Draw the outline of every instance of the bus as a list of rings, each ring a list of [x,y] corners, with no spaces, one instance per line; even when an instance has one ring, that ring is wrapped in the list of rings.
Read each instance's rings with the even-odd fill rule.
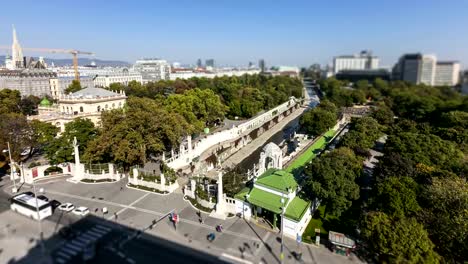
[[[41,220],[47,217],[52,215],[52,208],[49,202],[36,198],[32,195],[27,193],[21,193],[11,198],[11,203],[10,208],[14,211],[36,220]]]

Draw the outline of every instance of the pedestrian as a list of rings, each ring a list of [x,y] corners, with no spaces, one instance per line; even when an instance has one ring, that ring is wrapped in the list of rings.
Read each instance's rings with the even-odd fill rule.
[[[117,213],[114,213],[115,219],[116,221],[118,218],[118,217]]]
[[[121,192],[123,190],[123,186],[121,186],[120,189]]]

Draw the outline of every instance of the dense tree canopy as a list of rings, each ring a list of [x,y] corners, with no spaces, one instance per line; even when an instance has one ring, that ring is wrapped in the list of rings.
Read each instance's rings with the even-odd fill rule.
[[[434,245],[428,237],[427,232],[422,225],[413,218],[393,218],[381,212],[371,212],[365,218],[363,225],[362,234],[365,239],[370,241],[369,246],[375,252],[379,255],[379,262],[388,263],[439,263],[439,256],[433,251]]]
[[[97,133],[97,129],[95,127],[93,122],[88,119],[79,118],[70,122],[65,125],[65,130],[59,138],[55,138],[52,142],[45,147],[46,156],[52,164],[57,164],[74,160],[73,149],[73,141],[75,136],[79,145],[79,151],[82,156],[87,147],[89,142],[95,138]]]
[[[309,197],[310,201],[318,197],[326,206],[326,210],[338,216],[351,206],[352,201],[359,199],[359,187],[355,180],[362,175],[362,160],[355,155],[352,150],[345,148],[339,148],[314,159],[310,165],[304,170],[308,177],[305,187],[305,192]]]
[[[255,115],[262,110],[270,109],[288,100],[289,96],[294,96],[298,98],[302,97],[302,92],[303,86],[299,79],[282,76],[276,76],[272,77],[260,75],[229,76],[210,78],[192,78],[187,80],[183,80],[151,82],[143,85],[136,82],[131,82],[125,87],[118,85],[112,85],[111,90],[117,90],[124,89],[127,95],[157,99],[161,99],[176,94],[180,95],[197,88],[201,90],[209,90],[213,91],[215,95],[219,96],[223,104],[228,107],[226,114],[227,117],[232,118],[236,117],[243,118],[249,118]],[[219,108],[220,112],[225,112]]]
[[[468,183],[466,179],[454,176],[440,179],[434,178],[432,184],[426,188],[422,196],[424,210],[422,211],[421,218],[427,227],[431,238],[436,244],[437,249],[446,260],[461,263],[468,258]]]
[[[170,112],[156,101],[148,98],[129,98],[125,111],[120,109],[104,112],[102,115],[102,124],[100,135],[94,140],[89,145],[86,152],[85,159],[94,162],[114,162],[126,165],[142,164],[152,155],[161,154],[162,151],[169,150],[171,146],[177,146],[183,136],[195,131],[194,128],[181,115],[176,112]]]
[[[351,126],[349,132],[344,135],[341,140],[341,145],[350,148],[357,150],[363,150],[368,149],[374,146],[376,140],[382,135],[380,126],[376,120],[371,117],[364,117],[360,118],[352,119]]]
[[[16,90],[2,89],[0,91],[0,114],[12,113],[16,113],[20,112],[21,108],[20,106],[21,100],[21,96],[20,92]]]
[[[418,185],[411,177],[389,177],[377,184],[377,193],[374,199],[375,206],[390,216],[400,217],[411,216],[415,216],[420,209],[420,207],[417,201],[417,195]]]

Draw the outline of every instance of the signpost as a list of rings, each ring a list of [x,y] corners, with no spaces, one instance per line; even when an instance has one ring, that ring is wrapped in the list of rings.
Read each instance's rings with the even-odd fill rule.
[[[315,229],[316,236],[316,240],[315,242],[316,246],[320,246],[320,229],[318,228],[319,229]]]

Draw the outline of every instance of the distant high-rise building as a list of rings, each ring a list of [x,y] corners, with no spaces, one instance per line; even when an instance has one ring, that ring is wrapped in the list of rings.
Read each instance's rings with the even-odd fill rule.
[[[425,55],[418,53],[416,54],[406,54],[402,56],[394,67],[392,73],[393,79],[398,80],[406,81],[415,84],[435,85],[436,68],[437,58],[433,55]]]
[[[436,71],[434,85],[439,86],[454,86],[458,84],[459,83],[460,75],[460,63],[456,61],[438,61],[436,65]]]
[[[468,71],[466,71],[461,74],[461,92],[466,95],[467,93],[468,95]]]
[[[215,63],[214,59],[207,59],[205,62],[205,66],[208,67],[213,67],[214,69]]]
[[[162,80],[170,80],[170,67],[169,63],[165,60],[159,59],[143,59],[141,60],[137,60],[134,66],[134,71],[140,72],[142,76],[143,83],[152,82]]]
[[[19,43],[17,36],[15,27],[13,25],[13,35],[12,54],[12,64],[13,68],[11,69],[19,69],[24,68],[24,63],[22,49],[20,44]]]
[[[265,72],[266,68],[265,60],[264,59],[260,59],[259,62],[259,67],[261,71],[261,72]]]
[[[198,59],[197,62],[197,67],[200,68],[204,65],[202,65],[202,60],[200,59]]]
[[[347,55],[334,57],[333,62],[333,70],[335,74],[343,70],[369,70],[378,69],[379,65],[379,58],[375,56],[374,57],[370,51],[363,51],[358,55]]]
[[[250,61],[249,60],[248,67],[249,68],[253,68],[254,67],[254,63]]]

